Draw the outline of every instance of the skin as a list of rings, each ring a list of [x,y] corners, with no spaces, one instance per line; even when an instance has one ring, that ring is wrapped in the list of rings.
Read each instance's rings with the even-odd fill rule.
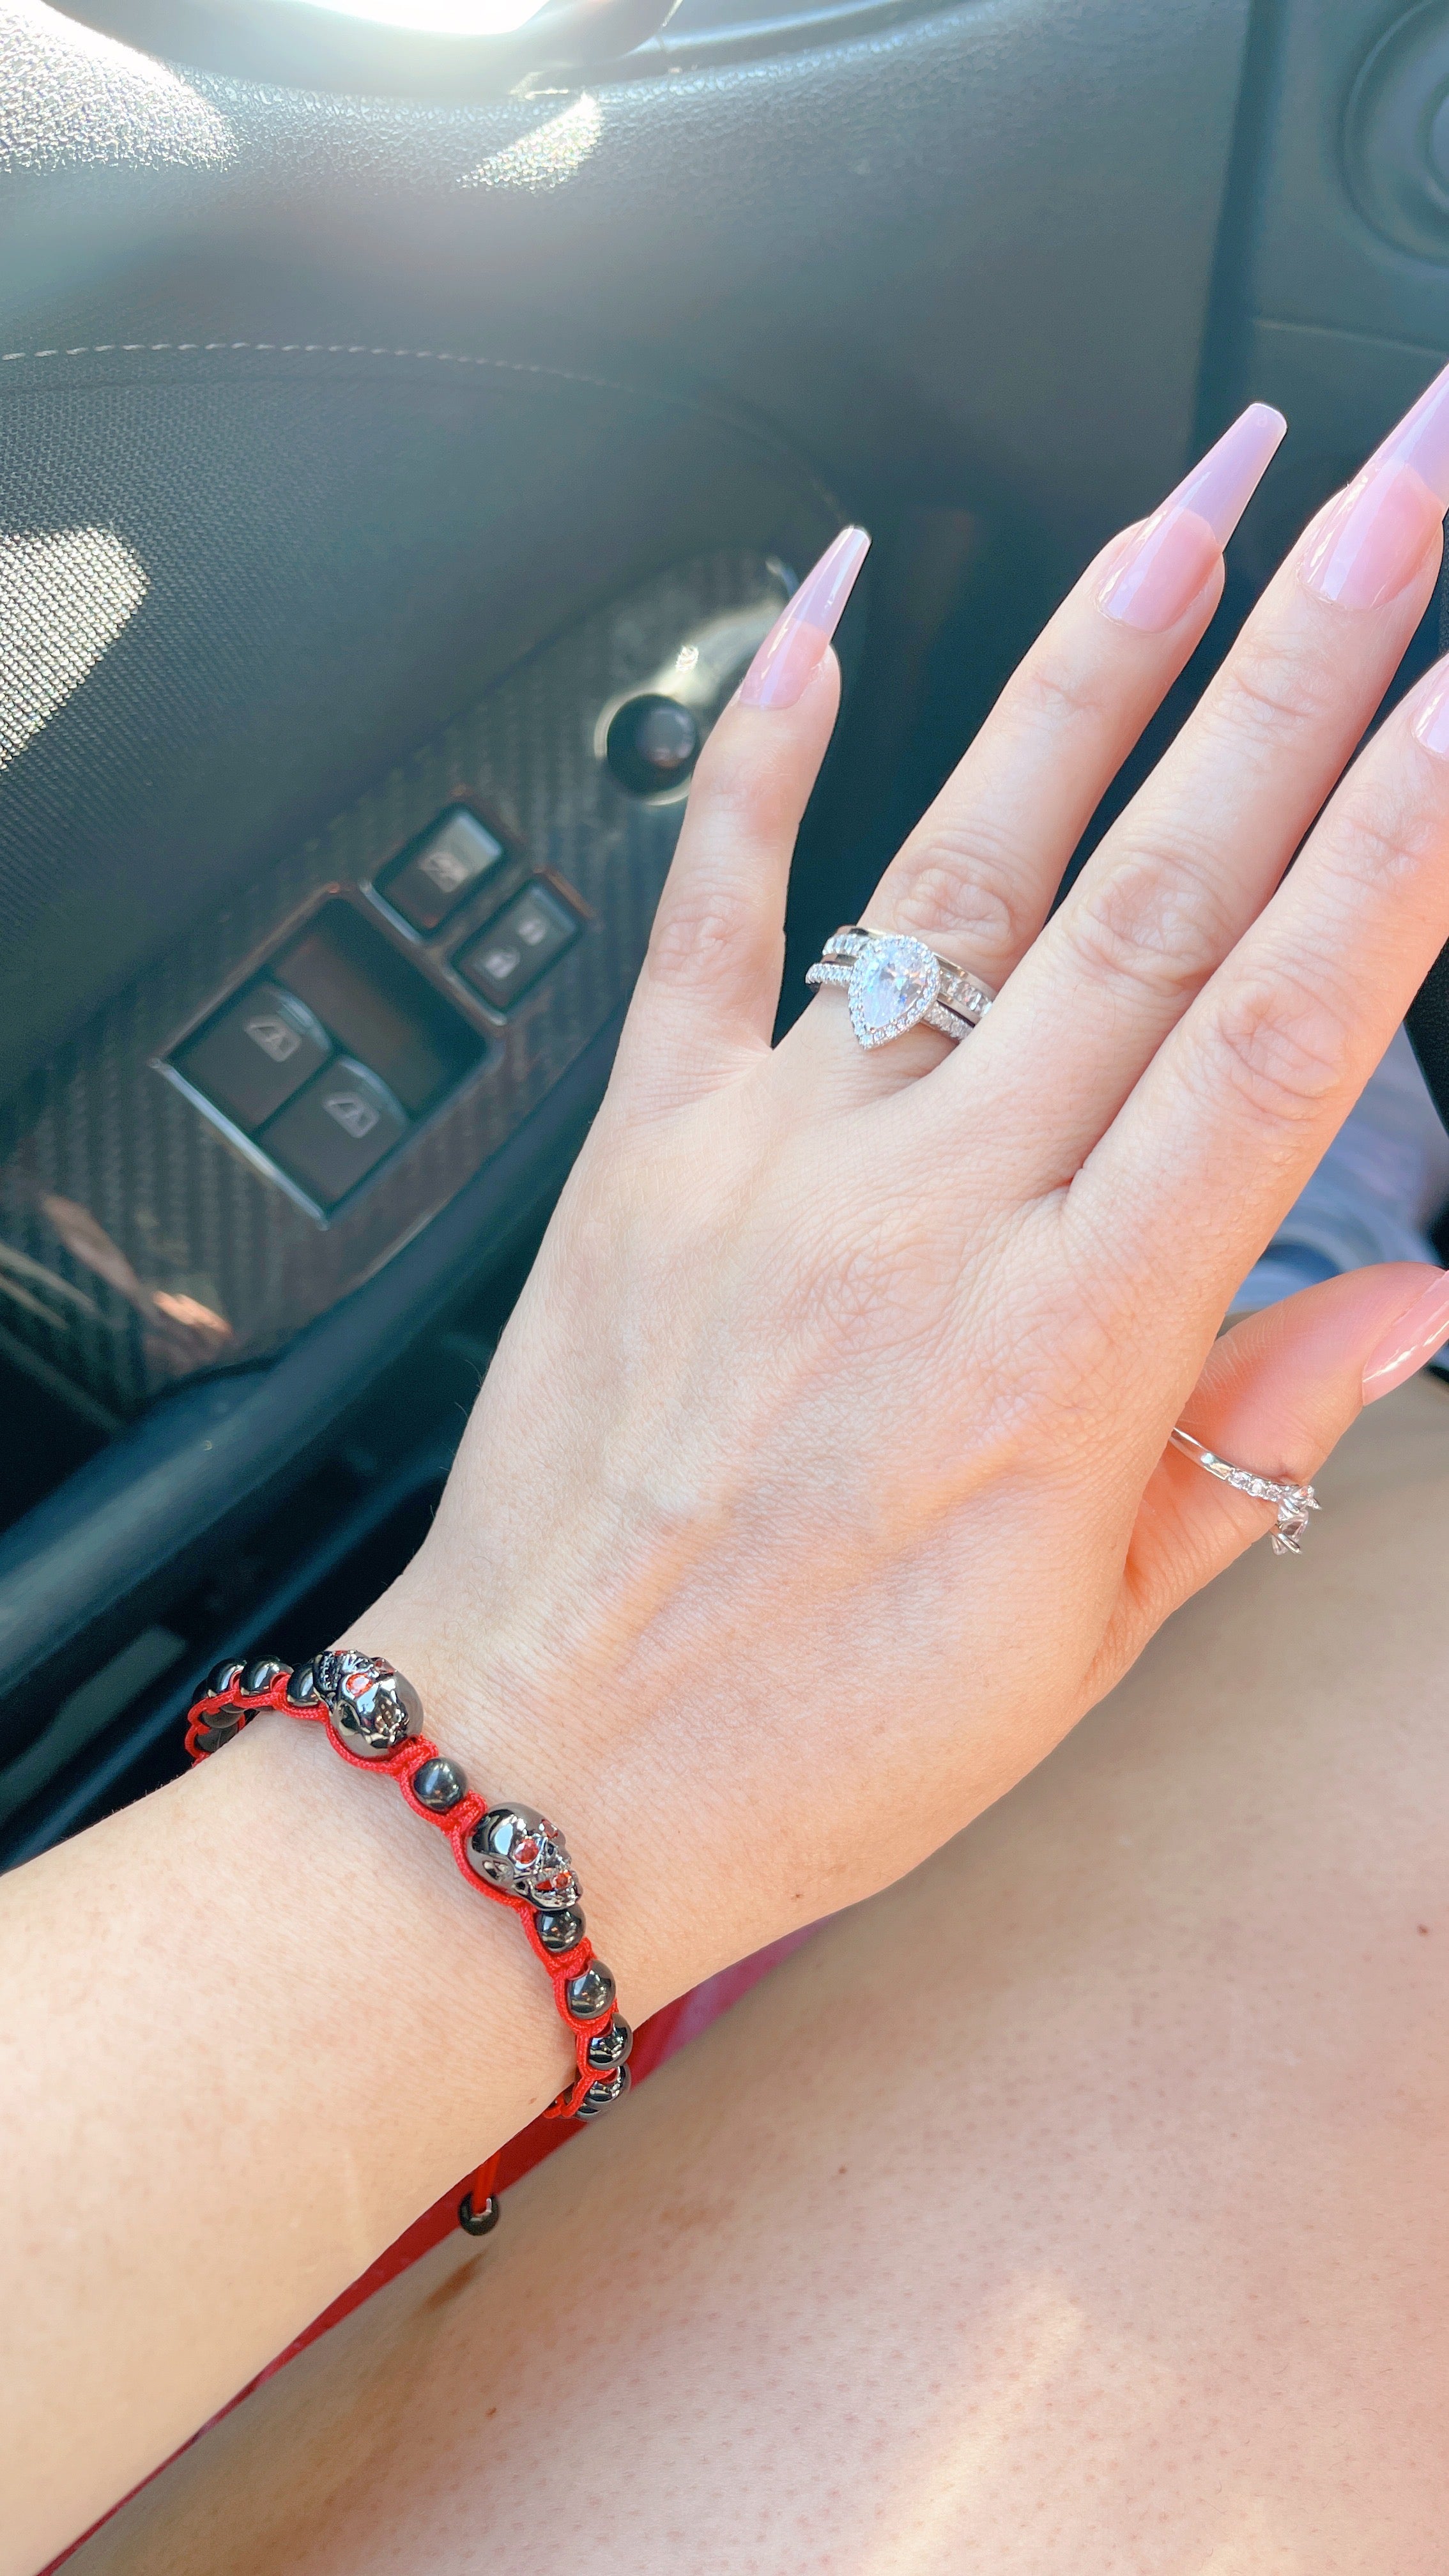
[[[517,2556],[520,2530],[567,2532],[591,2576],[976,2576],[1441,2576],[1449,2390],[1449,1907],[1446,1903],[1449,1393],[1424,1381],[1365,1418],[1333,1464],[1310,1551],[1287,1567],[1261,1547],[1157,1638],[1129,1679],[1031,1779],[907,1881],[834,1922],[602,2125],[517,2187],[486,2247],[452,2240],[244,2404],[79,2554],[73,2576],[483,2576]]]
[[[830,655],[791,708],[731,707],[707,746],[610,1094],[484,1389],[431,1538],[356,1633],[415,1679],[435,1737],[490,1789],[530,1797],[566,1821],[596,1937],[634,2020],[720,1965],[896,1879],[1004,1795],[1120,1677],[1164,1618],[1262,1533],[1265,1508],[1224,1492],[1164,1444],[1177,1417],[1223,1452],[1299,1478],[1313,1473],[1359,1408],[1364,1359],[1425,1284],[1411,1267],[1330,1282],[1214,1345],[1228,1298],[1347,1113],[1449,929],[1449,771],[1396,711],[1332,792],[1430,595],[1441,551],[1436,502],[1423,491],[1422,548],[1390,597],[1367,609],[1313,594],[1290,559],[1196,714],[1045,930],[1050,893],[1108,777],[1207,626],[1222,568],[1165,633],[1132,630],[1097,605],[1114,550],[1085,575],[878,892],[872,922],[924,929],[1006,990],[961,1049],[922,1031],[867,1059],[831,993],[771,1052],[789,851],[837,706]],[[471,1896],[395,1798],[337,1770],[318,1731],[259,1725],[201,1773],[13,1876],[0,1892],[7,2327],[0,2365],[7,2510],[0,2565],[24,2576],[193,2431],[455,2177],[518,2128],[561,2082],[566,2054],[513,1926]]]

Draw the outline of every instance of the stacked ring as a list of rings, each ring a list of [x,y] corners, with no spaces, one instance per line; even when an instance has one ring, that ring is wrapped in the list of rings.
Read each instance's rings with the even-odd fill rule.
[[[811,986],[839,985],[847,990],[853,1030],[861,1046],[870,1051],[924,1022],[958,1042],[982,1019],[997,995],[969,969],[957,966],[911,936],[873,931],[860,925],[844,925],[826,941],[821,959],[808,969],[805,980]]]

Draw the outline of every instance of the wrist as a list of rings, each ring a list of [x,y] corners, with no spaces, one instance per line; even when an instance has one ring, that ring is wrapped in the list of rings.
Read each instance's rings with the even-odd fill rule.
[[[488,1633],[457,1615],[457,1590],[424,1550],[394,1586],[348,1628],[346,1642],[393,1661],[422,1701],[422,1729],[488,1806],[520,1802],[549,1816],[564,1837],[581,1884],[588,1938],[615,1978],[620,2011],[636,2026],[664,2003],[775,1934],[773,1923],[754,1937],[749,1923],[737,1923],[712,1858],[718,1838],[701,1832],[701,1801],[689,1798],[681,1764],[661,1758],[662,1729],[637,1699],[631,1708],[615,1677],[594,1665],[586,1677],[537,1631],[499,1619]]]

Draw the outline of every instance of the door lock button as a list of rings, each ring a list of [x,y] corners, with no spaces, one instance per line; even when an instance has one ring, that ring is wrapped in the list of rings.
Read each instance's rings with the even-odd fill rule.
[[[315,1075],[331,1053],[330,1038],[312,1011],[286,988],[268,980],[256,983],[180,1050],[174,1060],[185,1079],[246,1132],[253,1133]]]
[[[339,1056],[279,1113],[260,1140],[269,1156],[316,1201],[329,1210],[356,1186],[408,1132],[408,1119],[386,1084],[353,1058]]]
[[[427,934],[439,926],[506,855],[503,846],[466,808],[456,808],[410,847],[378,883],[390,906],[413,928]]]
[[[535,880],[455,960],[458,970],[492,1007],[504,1010],[529,989],[577,936],[578,920],[544,883]]]

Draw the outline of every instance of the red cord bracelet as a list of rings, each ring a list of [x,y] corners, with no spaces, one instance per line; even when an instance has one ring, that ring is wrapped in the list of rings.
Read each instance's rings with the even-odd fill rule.
[[[631,2027],[614,2008],[615,1981],[586,1938],[580,1891],[562,1835],[542,1814],[516,1803],[492,1806],[468,1789],[464,1773],[421,1733],[422,1705],[414,1688],[387,1662],[352,1650],[326,1653],[293,1670],[273,1659],[219,1665],[189,1712],[185,1747],[194,1762],[209,1757],[263,1710],[326,1724],[329,1741],[346,1762],[393,1776],[412,1811],[444,1832],[469,1886],[516,1913],[533,1951],[549,1974],[556,2004],[575,2044],[577,2074],[545,2111],[544,2117],[591,2119],[609,2107],[630,2088]],[[459,2222],[472,2234],[484,2234],[496,2223],[495,2156],[481,2165],[459,2207]]]

